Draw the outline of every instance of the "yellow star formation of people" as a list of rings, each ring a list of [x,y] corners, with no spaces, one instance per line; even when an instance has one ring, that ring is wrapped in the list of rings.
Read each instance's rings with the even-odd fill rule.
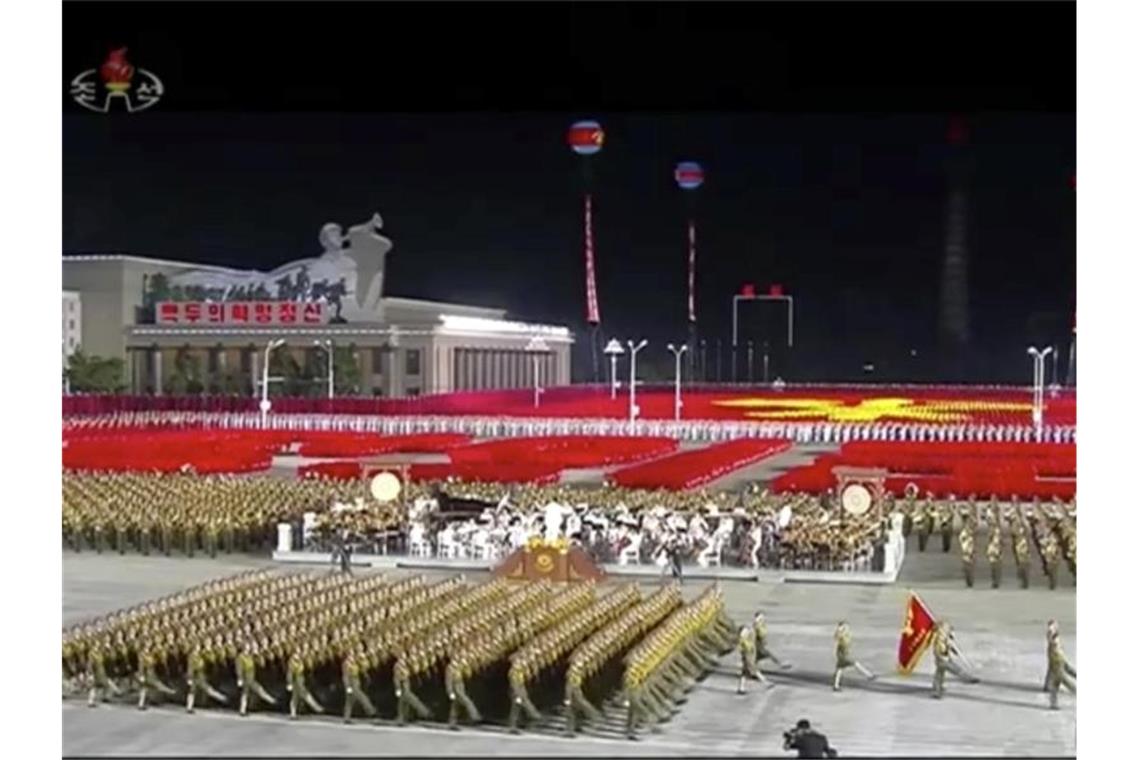
[[[883,420],[900,420],[938,423],[970,421],[973,414],[1003,412],[1030,412],[1031,404],[1011,402],[935,400],[922,402],[906,398],[885,398],[865,399],[854,405],[848,404],[839,399],[781,398],[740,398],[715,401],[714,405],[726,408],[745,409],[745,417],[776,420],[787,419],[823,419],[836,422],[871,422]]]

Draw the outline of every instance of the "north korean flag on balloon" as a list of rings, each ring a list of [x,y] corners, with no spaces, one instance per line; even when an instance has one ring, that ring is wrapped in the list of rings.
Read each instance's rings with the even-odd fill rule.
[[[911,673],[932,641],[936,620],[933,614],[917,594],[911,592],[908,597],[898,650],[898,671],[905,675]]]
[[[587,120],[573,123],[567,132],[567,141],[572,150],[581,155],[591,155],[601,150],[604,142],[604,131],[597,121]]]

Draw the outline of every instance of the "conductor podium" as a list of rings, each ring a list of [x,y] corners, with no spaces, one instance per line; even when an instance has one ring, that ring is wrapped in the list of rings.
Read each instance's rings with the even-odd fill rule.
[[[581,548],[571,546],[564,538],[549,542],[539,538],[535,538],[505,558],[493,571],[493,576],[515,580],[535,581],[546,580],[559,582],[602,581],[606,575]]]

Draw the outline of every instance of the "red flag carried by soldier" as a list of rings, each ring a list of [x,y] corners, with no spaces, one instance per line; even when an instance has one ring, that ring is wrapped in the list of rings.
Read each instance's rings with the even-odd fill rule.
[[[898,648],[898,668],[900,673],[905,675],[910,673],[918,663],[923,654],[932,642],[936,620],[933,614],[918,596],[914,592],[910,592],[907,602],[904,620]]]

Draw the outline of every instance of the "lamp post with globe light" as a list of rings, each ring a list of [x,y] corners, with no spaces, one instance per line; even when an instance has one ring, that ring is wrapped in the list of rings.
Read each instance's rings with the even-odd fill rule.
[[[619,385],[616,375],[616,366],[618,358],[624,351],[620,343],[617,339],[611,339],[605,347],[603,352],[610,358],[611,368],[611,400],[615,400]]]
[[[539,406],[539,399],[543,389],[541,388],[539,372],[539,362],[541,357],[549,351],[549,345],[540,337],[537,336],[530,339],[525,348],[526,351],[531,354],[533,362],[534,388],[534,399],[533,403],[536,410]]]
[[[681,358],[689,346],[683,344],[678,348],[670,343],[666,346],[675,358],[675,379],[674,416],[676,421],[681,420],[681,410],[682,406],[681,393]]]
[[[334,350],[332,341],[328,339],[324,340],[314,340],[314,344],[322,349],[327,353],[328,359],[328,373],[327,371],[328,397],[331,401],[334,397]]]
[[[261,413],[261,423],[263,428],[267,426],[267,418],[272,405],[268,397],[270,356],[273,350],[285,344],[285,339],[275,339],[268,343],[265,350],[265,357],[262,370],[262,376],[261,399],[259,406]]]
[[[631,340],[627,341],[628,346],[631,358],[630,373],[630,381],[629,414],[631,423],[635,421],[639,411],[636,402],[636,397],[635,393],[636,385],[636,354],[647,345],[647,340],[643,339],[636,344]]]
[[[1043,425],[1043,407],[1045,376],[1045,360],[1053,351],[1053,347],[1048,347],[1043,350],[1030,346],[1026,352],[1033,358],[1034,366],[1033,389],[1033,405],[1032,414],[1034,427],[1039,436]]]

